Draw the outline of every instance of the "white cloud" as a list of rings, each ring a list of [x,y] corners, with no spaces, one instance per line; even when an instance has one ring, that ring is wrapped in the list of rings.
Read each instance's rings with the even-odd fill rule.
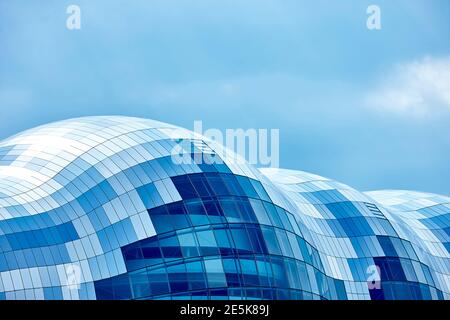
[[[403,64],[397,66],[383,78],[375,89],[366,96],[367,103],[370,107],[380,111],[387,111],[405,115],[418,117],[423,116],[428,116],[434,113],[450,112],[450,57],[438,58],[427,57],[421,60]]]

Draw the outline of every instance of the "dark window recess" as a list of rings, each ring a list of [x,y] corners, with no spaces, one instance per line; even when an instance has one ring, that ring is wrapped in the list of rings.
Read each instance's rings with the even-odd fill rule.
[[[380,268],[381,278],[382,283],[386,281],[399,281],[404,282],[406,281],[406,277],[404,272],[399,258],[389,257],[374,257],[374,264]]]

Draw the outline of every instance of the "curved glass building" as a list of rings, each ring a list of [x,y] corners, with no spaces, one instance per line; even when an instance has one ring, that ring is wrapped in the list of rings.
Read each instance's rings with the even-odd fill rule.
[[[151,120],[123,117],[87,117],[59,122],[35,128],[0,142],[0,299],[450,299],[450,198],[431,194],[403,191],[382,191],[362,193],[344,184],[305,172],[275,169],[259,169],[230,155],[221,145],[182,128]]]

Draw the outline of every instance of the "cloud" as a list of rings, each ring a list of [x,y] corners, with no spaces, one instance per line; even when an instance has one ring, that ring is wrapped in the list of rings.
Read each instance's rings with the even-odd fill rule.
[[[442,114],[442,112],[450,112],[450,57],[439,58],[427,57],[420,60],[402,64],[397,66],[390,72],[388,72],[381,82],[366,97],[366,101],[368,106],[382,112],[390,112],[408,116],[417,117],[429,116],[433,114]]]

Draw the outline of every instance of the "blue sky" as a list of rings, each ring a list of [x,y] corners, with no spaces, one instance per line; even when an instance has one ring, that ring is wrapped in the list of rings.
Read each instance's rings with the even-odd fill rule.
[[[391,189],[412,189],[450,195],[450,124],[450,2],[446,0],[411,0],[383,1],[345,0],[337,1],[237,0],[233,1],[183,0],[116,1],[112,0],[34,1],[0,0],[0,139],[34,126],[56,120],[89,115],[121,114],[157,119],[192,129],[194,120],[203,120],[204,128],[280,128],[280,167],[308,171],[339,180],[362,190]],[[371,31],[366,28],[366,9],[371,3],[381,7],[382,30]],[[68,30],[66,9],[71,3],[81,7],[81,30]]]

